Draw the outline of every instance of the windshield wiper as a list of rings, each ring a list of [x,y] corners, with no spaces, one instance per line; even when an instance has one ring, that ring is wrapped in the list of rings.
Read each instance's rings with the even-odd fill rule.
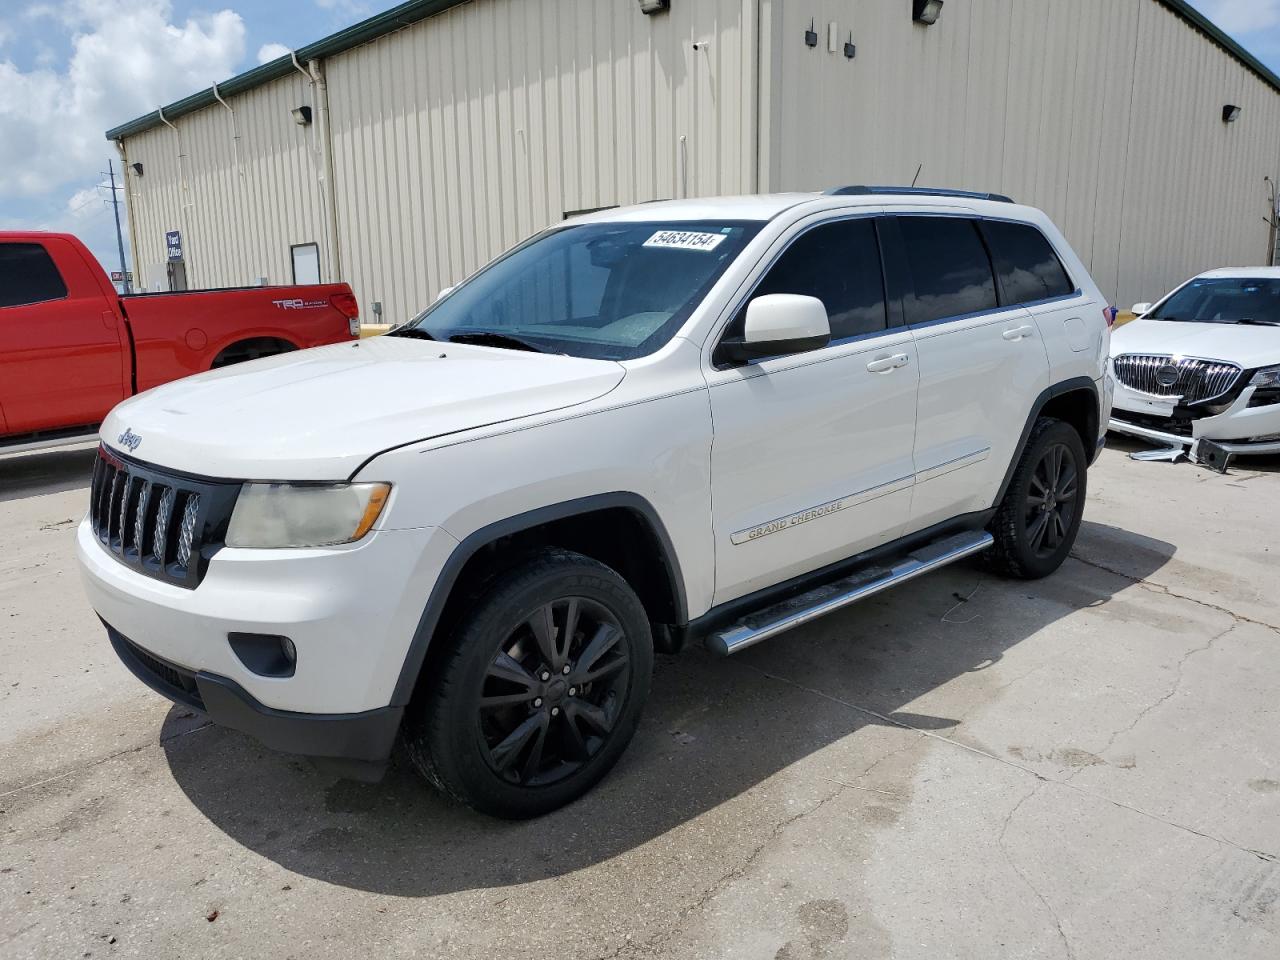
[[[1248,325],[1280,326],[1280,322],[1270,320],[1251,318],[1242,318],[1234,321],[1235,324]]]
[[[403,327],[388,332],[386,335],[435,341],[437,339],[426,330],[420,327]]]
[[[482,332],[456,334],[448,338],[449,342],[512,349],[538,353],[544,353],[543,349],[517,337],[502,333],[486,331]]]

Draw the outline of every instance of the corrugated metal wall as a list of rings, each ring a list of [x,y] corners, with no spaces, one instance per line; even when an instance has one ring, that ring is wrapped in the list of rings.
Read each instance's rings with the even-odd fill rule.
[[[147,289],[156,289],[163,278],[166,231],[181,230],[189,287],[250,285],[264,276],[272,283],[292,283],[291,244],[319,243],[323,263],[327,255],[317,124],[301,127],[291,117],[292,108],[311,103],[310,83],[300,73],[226,100],[234,112],[240,140],[235,144],[231,112],[218,104],[173,121],[177,131],[163,125],[128,139],[126,146],[129,163],[142,162],[143,176],[126,169],[136,280]]]
[[[995,190],[1044,208],[1060,223],[1106,293],[1122,305],[1156,297],[1182,278],[1211,266],[1264,262],[1268,253],[1268,185],[1280,172],[1280,94],[1155,0],[970,0],[948,3],[932,28],[911,23],[909,0],[675,0],[670,13],[644,17],[634,0],[475,0],[327,60],[341,271],[358,293],[366,322],[378,300],[385,320],[400,322],[501,250],[571,211],[666,197],[910,181],[922,163],[921,184]],[[239,171],[233,158],[231,114],[217,105],[177,119],[185,161],[178,174],[179,136],[163,126],[128,139],[128,160],[144,162],[145,176],[128,175],[138,271],[153,286],[167,230],[182,229],[192,286],[291,281],[289,245],[316,241],[329,264],[318,123],[296,126],[289,111],[314,96],[305,77],[293,75],[230,99],[240,128]],[[1244,108],[1237,124],[1220,121],[1226,102]],[[816,50],[803,44],[811,20],[820,36]],[[827,52],[828,23],[837,24],[837,52]],[[842,55],[849,35],[858,46],[854,61]]]
[[[359,295],[364,320],[374,321],[370,305],[381,301],[384,320],[400,322],[507,247],[574,211],[655,199],[752,191],[755,183],[756,0],[702,0],[676,3],[670,14],[645,17],[634,0],[476,0],[327,60],[342,273]],[[145,176],[130,178],[137,262],[150,287],[159,279],[147,265],[164,263],[164,232],[181,228],[191,285],[291,282],[289,245],[317,241],[328,264],[317,129],[295,125],[289,110],[312,99],[308,82],[301,74],[229,99],[240,127],[241,175],[233,169],[231,116],[219,105],[175,120],[186,157],[178,173],[179,136],[165,126],[128,139],[128,160],[144,162]]]
[[[385,319],[400,322],[431,301],[440,288],[457,282],[512,244],[574,211],[661,198],[751,191],[754,186],[755,110],[742,94],[754,90],[756,0],[703,0],[675,3],[670,14],[644,17],[634,0],[477,0],[327,61],[344,270],[363,301],[383,301]]]
[[[974,0],[947,4],[937,25],[913,25],[907,4],[875,0],[766,0],[772,58],[766,70],[766,186],[775,189],[815,189],[841,183],[910,183],[921,163],[920,184],[997,191],[1043,208],[1059,223],[1105,293],[1122,305],[1156,298],[1181,279],[1210,267],[1267,262],[1269,186],[1280,165],[1280,94],[1166,8],[1150,0]],[[1220,111],[1228,102],[1244,108],[1239,122],[1224,125]],[[827,23],[837,22],[842,49],[827,53]],[[803,43],[812,18],[821,37],[816,50]],[[854,61],[844,58],[842,46],[851,31],[858,50]]]

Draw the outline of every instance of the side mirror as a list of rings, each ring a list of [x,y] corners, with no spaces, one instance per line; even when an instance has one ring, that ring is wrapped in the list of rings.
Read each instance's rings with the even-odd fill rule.
[[[721,348],[725,359],[739,363],[770,357],[794,354],[820,349],[830,343],[831,333],[826,308],[819,298],[790,294],[770,294],[751,299],[746,311],[743,339],[722,342]]]
[[[1151,310],[1154,304],[1149,302],[1143,302],[1132,305],[1131,312],[1137,316],[1141,317],[1142,316]]]
[[[454,286],[449,286],[441,289],[438,293],[435,302],[438,302],[448,296],[455,288]]]

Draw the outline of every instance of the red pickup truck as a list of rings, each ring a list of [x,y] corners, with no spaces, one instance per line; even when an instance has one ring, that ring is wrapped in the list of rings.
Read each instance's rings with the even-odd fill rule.
[[[178,378],[244,360],[359,337],[358,304],[348,284],[260,287],[120,296],[83,242],[68,234],[0,232],[0,451],[53,445],[58,441],[90,433],[117,403],[136,393]]]

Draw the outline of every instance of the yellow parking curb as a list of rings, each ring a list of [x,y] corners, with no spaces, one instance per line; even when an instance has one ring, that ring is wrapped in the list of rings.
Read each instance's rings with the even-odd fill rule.
[[[384,334],[391,330],[393,325],[389,324],[362,324],[360,328],[360,337],[365,338],[372,337]]]

